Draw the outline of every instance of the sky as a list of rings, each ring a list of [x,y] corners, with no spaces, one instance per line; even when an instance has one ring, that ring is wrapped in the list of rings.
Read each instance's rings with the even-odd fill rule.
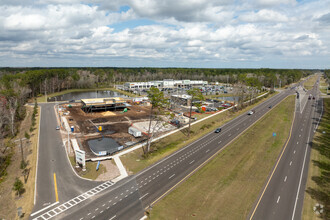
[[[200,68],[285,68],[318,69],[330,68],[330,0],[110,0],[0,0],[0,67],[177,67]]]

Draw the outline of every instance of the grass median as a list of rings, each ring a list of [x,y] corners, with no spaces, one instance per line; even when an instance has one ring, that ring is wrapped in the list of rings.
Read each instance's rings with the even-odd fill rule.
[[[189,139],[185,131],[180,131],[175,133],[156,142],[152,143],[152,148],[155,150],[146,158],[142,157],[143,153],[141,148],[134,151],[124,155],[120,157],[124,165],[130,174],[135,173],[142,170],[147,167],[168,156],[181,148],[191,143],[217,128],[218,127],[238,116],[243,112],[248,110],[258,105],[263,101],[275,94],[272,94],[265,98],[263,97],[258,100],[258,102],[252,105],[248,106],[242,110],[235,112],[227,111],[212,117],[196,124],[191,126],[192,134]]]
[[[310,77],[304,84],[304,88],[308,90],[312,89],[314,85],[315,84],[318,77],[318,75],[315,75],[315,74],[311,76]]]
[[[259,195],[288,137],[292,122],[294,109],[294,96],[290,96],[284,100],[281,104],[274,108],[259,121],[223,150],[202,168],[175,189],[168,195],[154,206],[149,215],[150,219],[188,219],[192,218],[201,219],[246,219]],[[276,138],[272,137],[273,131],[277,134]]]
[[[324,114],[321,122],[319,128],[314,137],[313,142],[311,153],[311,162],[309,165],[308,177],[307,182],[306,191],[304,199],[303,214],[302,219],[310,220],[311,219],[330,219],[330,180],[329,176],[330,168],[330,145],[329,147],[330,139],[330,99],[324,99]],[[323,215],[316,214],[313,208],[317,203],[324,205],[323,211]]]

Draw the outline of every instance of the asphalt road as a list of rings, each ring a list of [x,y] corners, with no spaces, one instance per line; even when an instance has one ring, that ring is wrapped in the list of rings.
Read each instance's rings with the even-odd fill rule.
[[[82,179],[75,175],[68,160],[59,131],[55,129],[58,124],[55,114],[54,103],[40,104],[41,108],[40,133],[39,140],[39,146],[37,170],[37,179],[36,202],[32,213],[33,213],[56,202],[54,183],[54,172],[56,176],[58,199],[60,203],[65,201],[95,186],[100,184],[100,182],[95,182]]]
[[[302,215],[303,202],[304,198],[304,193],[306,186],[310,156],[311,145],[315,129],[319,121],[322,107],[322,100],[318,96],[318,86],[316,83],[313,89],[308,91],[307,95],[312,94],[318,98],[309,100],[300,114],[300,110],[295,112],[295,120],[293,126],[291,137],[279,160],[278,165],[273,168],[275,168],[257,202],[255,208],[251,213],[249,219],[263,220],[264,219],[272,219],[276,220],[281,219],[301,219]]]
[[[247,115],[247,111],[243,114],[222,126],[222,131],[218,133],[211,132],[202,138],[187,146],[152,166],[115,184],[97,193],[91,192],[92,196],[87,193],[75,198],[71,197],[71,200],[60,204],[54,208],[44,212],[39,216],[33,216],[37,219],[47,219],[51,218],[58,219],[139,219],[144,216],[144,211],[149,208],[178,184],[188,177],[218,153],[225,146],[236,138],[246,129],[251,126],[266,113],[271,110],[269,106],[274,106],[279,103],[290,94],[294,94],[294,90],[289,89],[278,94],[254,108],[255,112],[253,115]],[[62,168],[55,168],[59,170]]]

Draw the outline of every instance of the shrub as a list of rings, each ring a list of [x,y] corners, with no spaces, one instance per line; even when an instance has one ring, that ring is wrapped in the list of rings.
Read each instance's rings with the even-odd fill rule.
[[[19,197],[23,192],[24,194],[25,189],[24,188],[23,183],[17,176],[13,186],[13,190],[17,192],[16,193]]]

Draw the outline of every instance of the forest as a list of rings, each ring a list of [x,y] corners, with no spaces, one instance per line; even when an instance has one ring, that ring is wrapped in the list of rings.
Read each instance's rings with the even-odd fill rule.
[[[178,79],[203,80],[211,82],[218,82],[243,85],[258,88],[263,86],[267,87],[282,86],[288,85],[314,72],[310,70],[282,69],[215,69],[171,68],[89,68],[0,68],[0,168],[7,160],[8,152],[6,152],[11,141],[16,136],[20,122],[25,118],[25,109],[24,105],[28,102],[35,102],[35,98],[43,95],[69,89],[82,88],[96,88],[105,87],[110,88],[117,84],[122,84],[126,82],[148,81],[168,79]],[[329,70],[325,73],[329,74]]]

